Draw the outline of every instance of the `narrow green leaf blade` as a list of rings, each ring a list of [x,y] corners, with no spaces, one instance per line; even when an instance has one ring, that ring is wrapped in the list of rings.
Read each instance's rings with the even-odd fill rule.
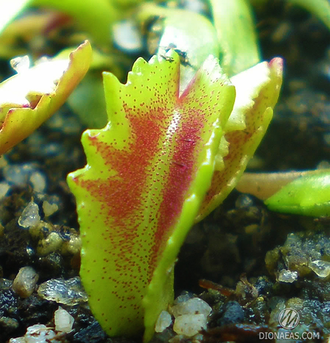
[[[321,216],[330,216],[330,172],[328,170],[316,174],[304,175],[288,184],[272,196],[268,198],[265,202],[269,209],[278,212],[303,215],[316,217]]]
[[[251,67],[260,61],[260,56],[259,49],[253,16],[249,1],[245,0],[210,0],[214,24],[217,31],[219,45],[220,47],[220,63],[226,73],[230,76],[235,75]]]

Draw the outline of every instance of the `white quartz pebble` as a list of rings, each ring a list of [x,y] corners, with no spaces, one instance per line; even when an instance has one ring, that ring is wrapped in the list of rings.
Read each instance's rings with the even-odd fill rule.
[[[187,336],[187,337],[191,337],[197,334],[200,330],[208,328],[207,327],[207,317],[203,314],[186,314],[188,315],[183,315],[179,316],[175,319],[173,329],[177,334],[181,334]]]
[[[36,272],[32,267],[27,266],[27,267],[21,267],[13,282],[12,289],[22,298],[26,298],[30,296],[32,294],[36,287],[37,282],[39,278],[39,276]]]
[[[71,331],[73,326],[74,320],[74,318],[65,310],[61,307],[59,307],[55,312],[54,316],[55,326],[55,330],[58,331],[67,333]]]
[[[24,209],[21,215],[18,220],[18,223],[21,227],[26,228],[37,225],[40,221],[39,208],[37,204],[32,201],[24,208]]]
[[[156,323],[155,328],[155,332],[162,332],[168,327],[172,324],[172,318],[170,314],[166,311],[162,311],[159,316]]]
[[[184,302],[179,303],[171,308],[171,312],[175,318],[182,315],[189,314],[202,314],[206,316],[206,317],[211,313],[212,309],[206,302],[199,298],[194,297]]]
[[[56,335],[54,331],[42,324],[37,324],[27,328],[27,330],[25,336],[17,338],[13,338],[9,340],[9,343],[47,343],[51,342],[53,343],[57,343],[60,341],[53,339]]]

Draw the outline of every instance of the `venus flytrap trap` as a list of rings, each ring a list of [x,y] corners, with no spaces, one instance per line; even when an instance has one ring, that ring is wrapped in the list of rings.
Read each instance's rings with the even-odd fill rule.
[[[211,180],[214,168],[214,159],[218,149],[224,126],[232,110],[236,91],[221,70],[215,58],[210,56],[185,90],[179,95],[180,62],[177,54],[171,51],[168,55],[171,60],[152,58],[149,63],[139,58],[135,63],[126,85],[122,85],[112,74],[104,73],[104,82],[109,122],[105,129],[84,132],[82,140],[87,156],[87,167],[69,175],[68,183],[76,198],[83,245],[82,256],[81,276],[90,300],[92,310],[107,333],[111,335],[134,335],[143,331],[143,319],[146,327],[145,339],[150,340],[157,315],[173,300],[173,267],[181,245],[194,220]]]
[[[261,63],[232,78],[231,83],[220,68],[216,59],[207,54],[218,56],[219,47],[215,29],[208,20],[197,14],[193,14],[180,10],[165,10],[150,3],[139,7],[137,21],[142,24],[162,10],[162,29],[156,54],[148,64],[140,58],[135,64],[126,85],[121,85],[112,74],[104,74],[104,84],[109,122],[105,129],[86,131],[82,139],[87,157],[87,167],[68,175],[68,183],[77,200],[77,207],[82,238],[82,255],[81,278],[88,295],[92,311],[109,336],[136,335],[145,329],[144,340],[149,341],[153,335],[155,322],[158,316],[173,300],[173,271],[178,252],[193,222],[200,220],[221,203],[234,187],[265,133],[272,116],[272,110],[278,97],[282,79],[282,59]],[[256,61],[253,54],[237,64],[226,66],[229,71],[253,65]],[[201,30],[208,39],[190,34],[197,21]]]
[[[20,58],[19,62],[15,59],[13,62],[18,73],[14,76],[4,81],[0,85],[0,154],[4,153],[31,134],[35,130],[46,120],[48,119],[60,108],[77,85],[85,75],[89,67],[91,60],[91,47],[88,41],[72,52],[68,58],[62,54],[52,59],[40,61],[36,66],[30,68],[28,58]]]
[[[269,122],[281,86],[282,63],[280,59],[262,63],[236,77],[232,84],[222,72],[216,59],[209,55],[186,89],[180,90],[180,57],[171,49],[165,57],[154,57],[147,63],[142,58],[136,61],[125,85],[120,84],[116,77],[109,73],[104,73],[104,83],[109,123],[103,130],[88,130],[83,134],[82,141],[87,157],[87,164],[85,168],[68,175],[69,186],[76,198],[82,241],[82,254],[81,277],[89,298],[91,308],[98,321],[109,335],[135,335],[145,330],[144,341],[149,341],[153,335],[155,322],[160,312],[168,307],[173,299],[173,271],[178,252],[195,218],[203,218],[220,200],[214,201],[214,195],[226,189],[220,196],[221,200],[229,193],[261,139]],[[213,173],[223,169],[225,178],[215,179]],[[206,205],[199,211],[206,193],[212,194],[211,200],[207,197]],[[239,146],[231,149],[233,143]],[[226,155],[230,156],[225,162]]]

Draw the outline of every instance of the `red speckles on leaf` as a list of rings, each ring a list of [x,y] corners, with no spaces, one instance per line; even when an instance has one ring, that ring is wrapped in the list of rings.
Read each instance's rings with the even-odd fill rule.
[[[235,84],[237,94],[236,101],[233,112],[225,128],[226,129],[225,138],[229,145],[229,150],[227,155],[223,157],[224,167],[220,170],[216,170],[213,175],[211,187],[206,196],[201,207],[197,220],[198,221],[202,219],[222,202],[235,186],[246,167],[249,160],[253,155],[265,133],[271,120],[274,107],[277,101],[282,83],[283,61],[281,58],[275,58],[268,63],[263,62],[233,77],[231,81]]]
[[[135,333],[142,329],[144,313],[142,302],[144,298],[146,313],[160,312],[172,296],[172,271],[177,252],[197,213],[201,201],[209,185],[213,171],[213,160],[218,148],[222,131],[220,124],[226,121],[233,106],[234,90],[220,73],[216,61],[210,57],[207,66],[199,72],[189,85],[188,89],[179,98],[179,57],[173,53],[174,62],[153,60],[148,64],[140,58],[135,64],[126,85],[121,85],[111,74],[106,74],[104,82],[110,123],[105,129],[88,131],[82,136],[88,162],[87,167],[74,173],[68,177],[70,187],[76,196],[81,230],[86,236],[83,240],[82,265],[81,274],[84,285],[90,297],[90,305],[96,316],[107,332],[112,335]],[[219,77],[210,83],[209,77],[205,72],[210,67]],[[150,300],[156,286],[163,301]],[[218,101],[207,96],[211,90],[222,100]],[[94,274],[98,285],[91,285],[89,281]],[[106,324],[98,313],[108,313]],[[104,298],[103,302],[94,301],[95,297],[100,298],[100,293]],[[98,262],[91,268],[91,261],[95,256]],[[102,278],[105,271],[112,277]],[[160,267],[165,273],[155,273]],[[147,327],[153,325],[147,320]],[[172,242],[168,252],[170,237]]]

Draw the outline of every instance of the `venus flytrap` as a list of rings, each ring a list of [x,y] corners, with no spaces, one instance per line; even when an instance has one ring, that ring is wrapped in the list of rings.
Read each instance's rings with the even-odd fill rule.
[[[144,342],[151,340],[157,315],[173,301],[173,271],[179,250],[192,224],[202,219],[223,201],[238,181],[266,131],[279,95],[282,79],[282,60],[278,58],[257,64],[260,59],[251,12],[247,0],[232,0],[229,5],[236,8],[227,16],[228,0],[211,1],[214,28],[208,19],[184,11],[160,8],[151,4],[143,5],[155,12],[160,11],[164,25],[156,55],[147,63],[142,58],[136,61],[125,85],[120,84],[116,77],[109,73],[104,73],[104,84],[109,122],[103,130],[86,130],[82,139],[87,158],[86,167],[68,175],[68,183],[76,198],[82,239],[82,255],[81,277],[89,298],[91,309],[102,326],[109,335],[137,335],[144,331]],[[76,65],[73,53],[70,66],[57,85],[52,81],[50,90],[36,94],[31,92],[14,106],[6,100],[3,108],[3,121],[0,133],[0,153],[5,151],[28,135],[57,109],[74,86],[83,77],[90,61],[90,46],[86,44],[75,53],[83,57]],[[98,0],[99,7],[89,0],[81,8],[81,2],[74,0],[64,2],[35,0],[34,4],[41,5],[45,4],[71,14],[99,45],[105,47],[111,40],[110,32],[113,22],[132,13],[112,11],[113,2]],[[274,200],[269,199],[268,204],[272,209],[280,209],[283,204],[290,203],[286,208],[304,209],[304,214],[329,214],[329,197],[322,193],[322,187],[328,187],[328,173],[317,178],[304,179],[306,183],[294,186]],[[321,199],[322,204],[308,200],[301,190],[307,183],[313,188],[312,199]],[[287,197],[299,188],[299,204]],[[194,35],[190,27],[198,26],[200,36]],[[223,71],[214,55],[221,58]],[[203,22],[203,29],[195,21]]]
[[[82,140],[87,156],[87,167],[69,175],[68,183],[76,198],[83,245],[81,275],[86,290],[89,296],[91,308],[98,320],[109,335],[133,335],[142,332],[145,320],[146,340],[150,340],[157,315],[173,300],[173,268],[179,249],[197,214],[202,200],[210,184],[214,168],[214,160],[226,122],[233,107],[235,90],[221,70],[215,58],[210,56],[189,86],[179,95],[180,62],[177,53],[169,52],[168,56],[171,60],[152,58],[149,63],[140,58],[136,61],[125,85],[121,85],[111,73],[104,73],[104,82],[109,123],[103,130],[91,130],[84,133]]]
[[[142,58],[136,61],[125,85],[120,84],[113,74],[104,73],[104,83],[109,123],[103,130],[88,130],[83,135],[82,141],[87,157],[87,164],[85,168],[68,175],[68,183],[77,201],[77,208],[82,238],[82,255],[81,278],[88,294],[91,308],[98,321],[109,335],[137,335],[145,328],[145,342],[152,337],[157,316],[173,299],[173,271],[178,252],[194,220],[204,216],[229,193],[261,139],[269,122],[278,94],[281,83],[282,63],[280,59],[262,63],[233,79],[234,86],[222,72],[216,59],[209,55],[186,89],[180,89],[180,57],[171,49],[165,57],[154,57],[147,63]],[[224,171],[225,178],[214,178],[214,172]],[[211,201],[208,197],[200,213],[200,208],[206,194],[212,194]],[[221,192],[226,189],[215,202],[213,196]],[[235,87],[237,95],[234,107]]]
[[[192,224],[201,219],[222,202],[235,185],[265,133],[272,116],[272,110],[278,97],[282,79],[282,60],[278,58],[271,61],[261,63],[229,80],[214,57],[219,55],[219,44],[215,29],[208,20],[199,15],[176,9],[166,9],[150,4],[145,4],[137,11],[137,20],[141,25],[160,11],[162,28],[156,55],[147,63],[140,58],[136,61],[125,85],[121,85],[115,77],[108,73],[103,74],[109,124],[102,130],[90,130],[85,132],[82,139],[87,158],[86,167],[68,175],[68,182],[77,202],[77,208],[82,238],[82,254],[81,279],[88,294],[91,308],[98,321],[110,336],[140,334],[145,328],[144,341],[149,341],[153,335],[155,322],[158,316],[173,300],[173,271],[178,252]],[[247,57],[244,61],[245,67],[251,66],[256,62],[254,58]],[[191,34],[198,21],[201,33]],[[226,66],[233,73],[234,67]]]

